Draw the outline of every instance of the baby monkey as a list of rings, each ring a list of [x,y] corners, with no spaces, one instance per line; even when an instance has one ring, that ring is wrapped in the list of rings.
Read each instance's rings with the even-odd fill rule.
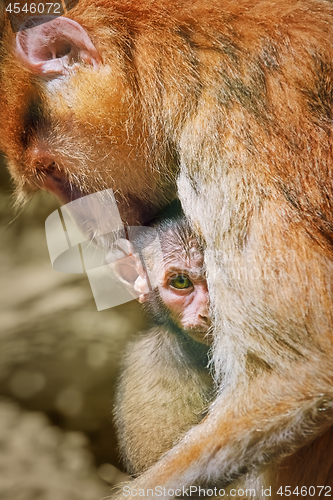
[[[209,297],[205,275],[203,249],[193,233],[186,219],[180,211],[170,212],[150,225],[155,231],[141,234],[131,243],[127,240],[118,240],[117,245],[128,256],[115,264],[115,270],[121,280],[133,288],[139,301],[145,309],[150,325],[149,329],[130,345],[125,356],[122,374],[117,393],[115,415],[121,452],[125,463],[130,473],[140,473],[154,463],[180,439],[190,428],[201,420],[213,395],[213,380],[208,368],[212,326],[209,310]]]

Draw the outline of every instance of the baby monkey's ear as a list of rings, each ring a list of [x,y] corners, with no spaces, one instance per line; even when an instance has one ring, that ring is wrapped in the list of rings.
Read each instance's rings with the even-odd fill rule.
[[[137,300],[141,303],[146,302],[149,291],[149,287],[146,273],[144,269],[139,255],[135,251],[131,242],[124,238],[120,238],[115,242],[111,251],[106,256],[106,261],[110,266],[112,270],[121,282],[126,285],[126,286]]]
[[[36,74],[43,75],[53,76],[69,74],[78,64],[84,63],[92,66],[97,69],[101,61],[101,59],[94,45],[85,29],[77,22],[65,17],[58,17],[46,22],[44,17],[44,23],[42,16],[30,18],[26,21],[17,34],[16,39],[16,50],[27,67]]]

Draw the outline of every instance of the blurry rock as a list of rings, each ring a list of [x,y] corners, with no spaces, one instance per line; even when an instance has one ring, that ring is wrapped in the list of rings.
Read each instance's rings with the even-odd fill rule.
[[[58,428],[51,426],[45,416],[39,413],[31,413],[21,410],[17,405],[0,399],[0,499],[8,500],[97,500],[106,496],[110,490],[100,478],[93,467],[92,458],[87,449],[87,441],[83,434],[64,432]]]

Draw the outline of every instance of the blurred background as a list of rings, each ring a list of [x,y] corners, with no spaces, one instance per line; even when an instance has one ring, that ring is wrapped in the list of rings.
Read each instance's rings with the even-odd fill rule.
[[[112,487],[126,478],[120,462],[112,416],[114,394],[122,353],[132,335],[145,327],[139,304],[133,302],[98,313],[86,275],[58,273],[52,268],[46,244],[44,224],[47,216],[59,207],[58,201],[48,194],[42,192],[35,195],[24,209],[18,212],[13,209],[13,187],[5,165],[5,159],[0,155],[0,494],[1,500],[92,500],[109,496]]]

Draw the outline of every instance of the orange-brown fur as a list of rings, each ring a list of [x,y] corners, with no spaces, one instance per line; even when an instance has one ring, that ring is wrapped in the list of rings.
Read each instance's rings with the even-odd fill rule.
[[[282,485],[283,475],[295,470],[293,481],[317,484],[319,454],[327,464],[324,481],[332,485],[332,453],[326,456],[325,440],[318,438],[332,425],[333,389],[333,291],[332,287],[333,197],[332,105],[333,87],[333,4],[324,0],[247,0],[235,1],[117,0],[82,1],[68,14],[87,30],[104,63],[98,72],[84,64],[59,86],[48,88],[44,79],[32,74],[16,56],[8,21],[2,37],[0,85],[0,142],[20,191],[27,192],[40,185],[63,196],[62,187],[50,180],[50,172],[69,182],[75,196],[110,187],[114,189],[124,221],[141,223],[178,194],[185,211],[201,238],[205,241],[209,288],[216,322],[213,356],[220,391],[207,417],[154,466],[137,479],[134,487],[174,486],[180,484],[229,484],[271,476],[278,466]],[[300,464],[299,454],[305,445],[317,452],[308,464]]]

